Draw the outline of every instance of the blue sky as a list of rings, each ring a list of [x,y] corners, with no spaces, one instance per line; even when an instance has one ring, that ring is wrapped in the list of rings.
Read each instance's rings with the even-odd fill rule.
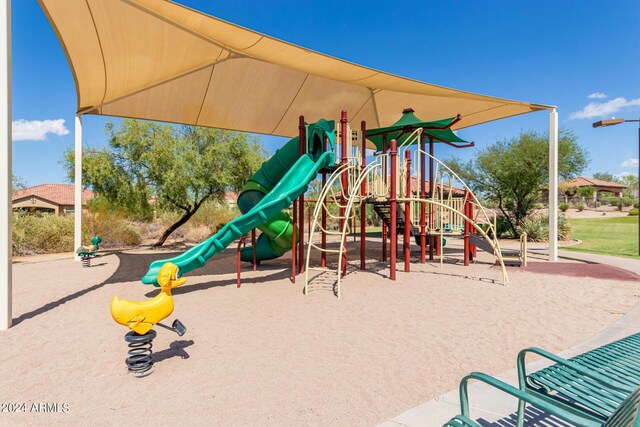
[[[637,128],[631,123],[603,129],[592,129],[591,122],[610,117],[640,118],[640,27],[637,23],[640,12],[640,2],[636,0],[604,1],[555,0],[503,1],[360,1],[271,1],[215,2],[200,0],[179,0],[183,4],[235,23],[308,48],[370,67],[431,83],[496,96],[558,106],[561,126],[575,131],[592,160],[586,175],[605,170],[616,174],[637,172]],[[73,125],[76,102],[75,87],[69,66],[55,35],[35,0],[13,0],[13,111],[14,129],[13,158],[14,173],[31,185],[65,181],[65,174],[59,162],[66,148],[73,145]],[[461,130],[460,135],[482,147],[497,140],[516,136],[523,130],[548,131],[548,112],[539,112]],[[105,143],[103,127],[107,119],[96,116],[84,116],[85,144],[99,146]],[[466,158],[473,156],[475,149],[457,150],[439,145],[435,154],[443,159],[454,153]],[[285,141],[281,138],[263,137],[263,144],[272,152]]]

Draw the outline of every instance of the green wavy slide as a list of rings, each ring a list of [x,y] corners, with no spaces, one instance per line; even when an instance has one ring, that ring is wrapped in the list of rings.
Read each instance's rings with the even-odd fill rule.
[[[210,238],[179,255],[173,258],[154,261],[142,279],[143,283],[157,285],[157,275],[164,262],[171,262],[177,265],[181,275],[202,267],[215,255],[239,238],[255,228],[260,229],[262,233],[256,243],[256,259],[260,261],[276,258],[291,250],[293,226],[291,219],[283,210],[288,208],[295,199],[306,191],[309,183],[317,177],[318,172],[334,163],[333,147],[335,122],[322,119],[308,128],[307,154],[299,156],[299,141],[297,137],[290,140],[267,161],[260,168],[245,185],[238,198],[238,206],[243,214],[229,222]],[[243,261],[253,261],[253,248],[245,247],[241,255]],[[330,149],[325,152],[324,136],[328,139]]]

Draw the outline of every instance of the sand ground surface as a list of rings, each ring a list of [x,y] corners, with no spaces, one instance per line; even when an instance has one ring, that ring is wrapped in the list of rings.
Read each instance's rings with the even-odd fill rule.
[[[178,318],[189,328],[183,338],[159,328],[154,344],[154,373],[142,379],[126,373],[124,362],[127,350],[123,337],[128,330],[110,318],[109,303],[113,296],[141,301],[156,294],[155,288],[140,284],[138,276],[123,280],[131,270],[116,254],[94,260],[93,267],[84,269],[70,259],[14,264],[14,328],[0,334],[0,403],[25,404],[26,412],[0,412],[0,425],[169,425],[374,425],[455,387],[461,377],[472,370],[495,374],[514,367],[518,349],[536,345],[556,352],[577,344],[607,327],[640,301],[640,282],[551,275],[512,268],[508,286],[500,285],[500,272],[485,253],[470,267],[452,264],[462,258],[451,243],[443,268],[436,262],[411,265],[412,273],[398,272],[396,283],[388,280],[388,266],[370,259],[367,272],[356,271],[357,248],[354,243],[348,255],[353,264],[343,282],[341,300],[322,286],[307,296],[302,294],[303,278],[299,276],[295,285],[289,281],[290,256],[261,265],[256,273],[245,265],[241,289],[235,286],[235,250],[231,248],[212,260],[203,275],[193,275],[175,294],[175,311],[166,323]],[[32,412],[33,403],[58,404],[58,412]],[[142,260],[140,268],[145,271],[149,260]]]

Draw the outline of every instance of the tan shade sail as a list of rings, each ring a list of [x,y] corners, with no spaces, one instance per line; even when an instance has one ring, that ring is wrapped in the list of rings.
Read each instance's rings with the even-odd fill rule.
[[[129,117],[286,136],[297,135],[298,116],[303,114],[308,122],[339,117],[340,111],[346,109],[353,124],[365,119],[369,128],[386,126],[398,120],[404,108],[411,107],[425,122],[460,115],[464,118],[452,128],[456,129],[551,107],[479,95],[407,79],[350,63],[269,37],[165,0],[39,0],[64,49],[72,69],[77,89],[78,113]]]

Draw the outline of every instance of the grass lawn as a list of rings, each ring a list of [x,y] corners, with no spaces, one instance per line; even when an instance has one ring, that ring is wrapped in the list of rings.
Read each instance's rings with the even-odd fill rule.
[[[638,255],[638,217],[632,217],[605,218],[571,219],[569,220],[572,226],[572,234],[573,238],[581,240],[581,244],[563,249],[584,252],[640,258]]]

